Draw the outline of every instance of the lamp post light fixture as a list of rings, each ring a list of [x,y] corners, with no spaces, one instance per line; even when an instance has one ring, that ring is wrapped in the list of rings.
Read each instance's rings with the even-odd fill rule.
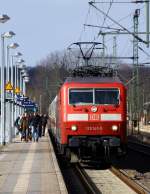
[[[11,43],[11,44],[7,46],[10,48],[17,49],[15,48],[19,47],[19,44],[17,43]]]
[[[8,32],[4,32],[6,33],[1,34],[1,53],[2,51],[1,56],[1,128],[2,144],[5,145],[5,75],[4,71],[5,65],[5,38],[10,38],[14,36],[15,34],[14,32],[10,31]]]
[[[17,57],[17,58],[23,55],[23,54],[19,52],[15,52],[17,53],[13,56],[16,57]]]
[[[24,59],[20,59],[16,62],[20,64],[21,64],[25,62],[25,60]]]
[[[4,33],[1,35],[3,38],[11,38],[16,35],[13,31],[9,31]]]

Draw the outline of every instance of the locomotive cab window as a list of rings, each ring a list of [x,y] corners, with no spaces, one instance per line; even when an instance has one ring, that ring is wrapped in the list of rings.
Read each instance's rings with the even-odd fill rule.
[[[106,105],[104,104],[108,105],[106,104],[110,105],[113,104],[111,105],[115,105],[119,104],[119,91],[118,89],[110,88],[111,89],[107,88],[104,88],[100,89],[95,89],[95,104],[102,104]]]
[[[93,89],[70,89],[69,92],[69,104],[80,104],[78,105],[82,104],[80,105],[84,104],[82,105],[87,104],[93,104]]]

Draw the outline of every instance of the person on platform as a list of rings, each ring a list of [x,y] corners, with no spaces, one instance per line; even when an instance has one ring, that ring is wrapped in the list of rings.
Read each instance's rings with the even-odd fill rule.
[[[33,131],[32,135],[34,142],[36,142],[34,141],[38,142],[39,136],[39,130],[40,116],[38,113],[37,111],[36,114],[35,112],[32,120],[32,129],[33,127],[32,131]]]
[[[47,124],[47,120],[48,118],[46,114],[44,114],[42,118],[42,135],[45,136],[45,129]]]
[[[24,141],[28,141],[28,136],[29,122],[27,113],[23,113],[22,118],[20,120],[21,134],[21,142],[23,138],[24,139],[26,140]]]
[[[33,113],[30,113],[29,116],[29,138],[31,142],[32,140],[32,125],[33,117]]]
[[[42,135],[42,124],[43,116],[44,115],[40,114],[38,127],[39,135],[40,138]]]
[[[14,123],[14,125],[17,129],[17,131],[16,135],[20,133],[21,132],[21,128],[20,123],[21,125],[20,121],[21,119],[21,115],[19,115],[16,119]]]

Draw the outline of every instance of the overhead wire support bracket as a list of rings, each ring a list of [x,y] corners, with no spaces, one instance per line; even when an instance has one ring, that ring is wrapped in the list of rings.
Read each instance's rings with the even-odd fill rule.
[[[84,24],[84,26],[91,27],[101,28],[113,30],[120,31],[125,31],[122,29],[118,28],[114,28],[107,26],[109,27],[100,26],[96,25]]]

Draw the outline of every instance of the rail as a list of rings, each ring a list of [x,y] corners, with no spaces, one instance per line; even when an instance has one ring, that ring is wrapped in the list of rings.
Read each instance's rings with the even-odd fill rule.
[[[121,170],[118,169],[113,166],[111,166],[110,171],[113,173],[119,178],[126,184],[136,192],[136,193],[141,194],[149,194],[150,192],[145,186],[137,182],[130,177],[128,175],[125,171]]]
[[[91,179],[87,174],[84,169],[83,169],[79,163],[78,163],[74,165],[74,170],[76,174],[77,174],[85,188],[86,188],[87,193],[92,194],[102,194],[91,180]]]

